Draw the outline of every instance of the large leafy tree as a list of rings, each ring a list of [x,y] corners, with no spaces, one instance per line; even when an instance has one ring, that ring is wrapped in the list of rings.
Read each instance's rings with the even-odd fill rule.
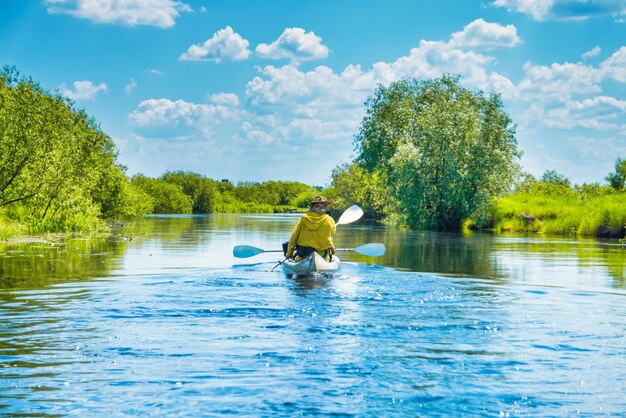
[[[0,172],[0,206],[15,218],[31,223],[41,230],[85,229],[86,225],[97,225],[102,217],[136,213],[140,208],[128,198],[133,196],[128,180],[117,163],[114,143],[84,111],[75,109],[71,101],[58,95],[49,93],[30,78],[22,77],[15,68],[6,66],[0,72]]]
[[[413,79],[395,82],[387,87],[380,85],[366,103],[366,113],[354,142],[358,154],[357,162],[371,172],[380,171],[388,180],[391,193],[398,203],[398,209],[409,225],[440,229],[459,229],[466,218],[481,213],[492,198],[510,189],[519,169],[517,162],[520,154],[517,148],[514,125],[504,109],[500,96],[494,93],[486,97],[483,93],[462,87],[457,76],[445,75],[439,78],[425,81]]]

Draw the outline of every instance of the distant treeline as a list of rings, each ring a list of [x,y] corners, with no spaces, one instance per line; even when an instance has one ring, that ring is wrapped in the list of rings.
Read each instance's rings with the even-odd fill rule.
[[[308,207],[309,202],[319,193],[319,189],[297,182],[269,181],[261,183],[251,182],[239,182],[236,186],[227,180],[217,181],[196,173],[181,171],[167,172],[158,178],[150,178],[143,175],[132,176],[131,185],[147,195],[145,213],[165,214],[170,213],[186,214],[227,213],[276,213],[293,211]]]
[[[12,67],[4,67],[0,73],[0,237],[47,232],[87,231],[106,229],[106,219],[154,213],[273,213],[305,209],[316,195],[321,194],[335,202],[333,216],[354,203],[365,210],[365,220],[402,224],[410,227],[457,231],[464,227],[502,231],[516,231],[578,235],[623,237],[626,231],[626,160],[618,159],[614,171],[606,175],[607,185],[596,184],[572,186],[568,179],[551,170],[538,179],[521,172],[514,126],[497,93],[488,95],[462,87],[457,76],[446,75],[432,80],[403,80],[379,87],[366,102],[364,119],[354,140],[357,157],[333,170],[331,184],[324,190],[297,182],[232,183],[227,180],[214,180],[197,173],[182,171],[167,172],[157,178],[136,175],[129,178],[118,161],[114,143],[84,111],[75,108],[72,101],[47,91],[31,79],[22,76]]]

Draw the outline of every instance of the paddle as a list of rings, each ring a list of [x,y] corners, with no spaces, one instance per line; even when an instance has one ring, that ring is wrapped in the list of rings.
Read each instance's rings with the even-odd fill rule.
[[[384,255],[386,249],[383,243],[370,243],[354,248],[339,248],[335,251],[353,251],[368,256],[373,256],[375,257]],[[246,245],[239,245],[234,247],[233,251],[233,255],[238,258],[247,258],[266,252],[282,252],[282,250],[264,250],[260,248]]]
[[[342,225],[351,223],[356,221],[363,216],[363,211],[358,205],[353,205],[346,210],[340,217],[336,225]]]

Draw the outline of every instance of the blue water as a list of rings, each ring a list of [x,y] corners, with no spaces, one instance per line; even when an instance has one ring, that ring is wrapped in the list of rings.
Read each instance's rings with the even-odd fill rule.
[[[293,216],[237,216],[226,218],[148,218],[97,245],[79,241],[31,244],[3,248],[0,294],[0,414],[76,415],[205,416],[235,415],[254,416],[619,416],[626,414],[626,301],[624,247],[590,241],[518,237],[445,235],[356,225],[337,233],[342,246],[354,246],[374,240],[388,243],[389,255],[378,260],[347,253],[340,273],[296,279],[286,278],[275,266],[278,255],[266,254],[242,261],[231,256],[232,245],[244,243],[269,248],[277,246],[293,224]]]

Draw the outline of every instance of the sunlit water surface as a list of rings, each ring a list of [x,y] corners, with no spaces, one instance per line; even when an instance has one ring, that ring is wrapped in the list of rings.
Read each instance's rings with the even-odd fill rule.
[[[248,259],[234,259],[231,248],[240,243],[276,250],[288,235],[298,215],[216,215],[207,217],[147,217],[116,228],[112,237],[0,246],[0,415],[80,415],[213,416],[218,415],[271,416],[315,415],[360,416],[573,416],[618,416],[626,413],[626,249],[614,242],[537,237],[443,234],[353,224],[339,227],[336,240],[339,247],[353,247],[370,242],[384,242],[389,251],[378,260],[346,252],[341,273],[298,279],[286,278],[276,266],[280,254],[267,253]]]

